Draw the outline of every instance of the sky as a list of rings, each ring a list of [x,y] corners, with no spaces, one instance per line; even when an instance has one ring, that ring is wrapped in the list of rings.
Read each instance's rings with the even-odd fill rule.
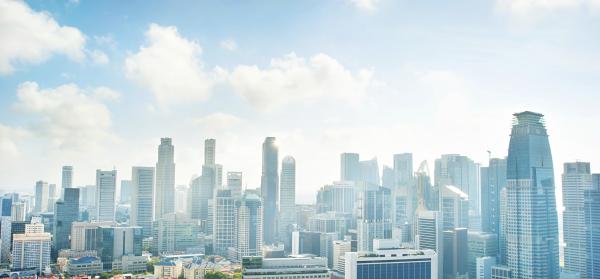
[[[591,161],[593,170],[600,173],[600,128],[600,0],[458,0],[454,1],[362,0],[247,1],[22,1],[0,0],[0,191],[32,192],[37,179],[60,185],[61,165],[74,165],[74,185],[95,184],[95,169],[118,169],[118,180],[131,178],[131,166],[155,166],[160,137],[171,137],[175,146],[176,185],[188,185],[191,177],[201,172],[204,138],[217,139],[217,162],[224,166],[224,171],[243,171],[244,188],[260,187],[261,145],[266,136],[276,136],[280,159],[289,154],[296,158],[297,203],[313,203],[317,189],[339,178],[339,156],[343,151],[360,153],[362,159],[378,158],[380,165],[391,165],[393,153],[413,152],[416,167],[426,159],[433,172],[433,161],[442,154],[459,153],[487,166],[488,149],[494,157],[506,157],[513,113],[528,110],[545,114],[554,160],[558,196],[563,162]]]

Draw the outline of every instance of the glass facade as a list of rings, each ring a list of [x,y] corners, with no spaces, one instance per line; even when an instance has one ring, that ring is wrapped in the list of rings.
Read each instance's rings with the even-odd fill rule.
[[[357,266],[357,279],[428,279],[432,278],[431,269],[431,260],[410,260],[410,261],[394,260],[390,261],[385,261],[359,262]]]

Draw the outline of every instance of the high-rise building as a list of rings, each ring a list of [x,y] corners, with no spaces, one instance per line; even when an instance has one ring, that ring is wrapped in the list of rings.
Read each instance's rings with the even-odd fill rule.
[[[415,243],[416,248],[420,250],[427,249],[433,250],[439,255],[443,255],[443,226],[440,214],[438,211],[421,210],[417,210],[416,222]],[[438,269],[439,274],[443,274],[443,262],[441,259],[438,263]]]
[[[246,257],[242,261],[242,277],[248,279],[278,278],[283,279],[326,279],[330,278],[329,272],[327,266],[327,260],[323,258],[308,256],[294,256],[296,257],[280,258]]]
[[[38,214],[44,212],[46,212],[48,207],[48,201],[50,197],[49,194],[49,186],[47,182],[43,181],[38,181],[36,182],[35,201],[35,206],[33,212],[34,214]]]
[[[376,157],[370,160],[360,161],[359,163],[360,175],[359,180],[367,183],[377,185],[381,185],[381,182],[378,161]]]
[[[296,185],[296,174],[295,159],[291,156],[287,156],[283,158],[281,165],[280,198],[279,210],[280,208],[279,218],[279,239],[283,241],[285,245],[291,245],[291,226],[296,223],[296,214],[295,205],[296,201],[295,197]]]
[[[61,181],[62,185],[61,189],[62,187],[61,195],[65,194],[64,193],[64,189],[67,188],[72,188],[73,186],[73,167],[71,166],[63,166],[62,169],[62,179]]]
[[[107,227],[115,226],[117,223],[111,221],[107,221],[103,222],[73,222],[71,226],[71,230],[70,249],[74,251],[88,251],[97,250],[97,230],[100,226]]]
[[[204,151],[204,165],[206,165],[211,166],[216,164],[216,140],[214,139],[207,139],[205,140]]]
[[[489,161],[489,166],[481,168],[481,220],[482,231],[496,234],[500,234],[500,191],[506,187],[506,159],[491,158]]]
[[[237,259],[240,260],[244,257],[261,255],[263,244],[263,236],[262,232],[263,228],[263,217],[262,202],[259,196],[250,192],[246,192],[240,200],[235,200],[235,228],[234,232],[237,236],[234,238],[237,255]]]
[[[333,182],[333,184],[323,186],[317,193],[317,213],[321,213],[330,212],[330,211],[355,215],[355,203],[356,199],[355,194],[355,182],[349,181],[342,181],[340,182]]]
[[[507,263],[512,273],[513,278],[526,278],[533,279],[538,278],[553,279],[559,277],[559,258],[558,245],[559,241],[557,212],[555,194],[553,165],[548,136],[542,114],[527,111],[515,114],[510,140],[507,164],[507,200],[506,225]]]
[[[433,250],[413,250],[396,248],[388,248],[375,251],[361,252],[350,252],[345,254],[345,279],[393,279],[400,278],[423,279],[434,279],[441,278],[438,274],[437,265],[438,267],[438,256]]]
[[[234,205],[235,201],[231,196],[231,190],[218,190],[214,198],[213,214],[214,218],[213,227],[213,248],[216,255],[226,256],[229,248],[234,246],[235,231],[234,210]]]
[[[444,277],[449,279],[468,278],[468,232],[467,228],[456,228],[454,229],[444,231],[443,258],[443,265]]]
[[[351,252],[351,241],[347,240],[337,240],[333,242],[333,270],[342,274],[344,274],[345,266],[345,255],[347,252]]]
[[[392,190],[396,189],[395,188],[395,174],[393,168],[390,167],[386,165],[384,165],[382,171],[382,179],[381,184],[382,186]]]
[[[357,200],[357,220],[358,242],[358,251],[372,251],[373,239],[390,239],[392,236],[392,201],[391,190],[387,188],[361,182],[358,187]]]
[[[120,199],[119,199],[121,204],[127,204],[131,203],[132,195],[132,188],[133,188],[131,180],[121,180],[120,189]]]
[[[166,253],[185,252],[189,249],[199,248],[200,240],[197,235],[200,233],[200,227],[197,221],[194,221],[184,214],[178,213],[170,213],[157,220],[153,223],[153,246],[152,244],[153,249],[152,253],[155,255],[160,255]]]
[[[52,232],[53,238],[53,247],[55,252],[54,255],[57,255],[58,251],[70,248],[70,242],[69,240],[71,232],[71,226],[73,222],[78,221],[79,217],[79,188],[72,188],[68,187],[63,189],[63,198],[55,203],[54,209],[55,219]]]
[[[202,197],[207,195],[203,193],[202,188],[203,182],[202,184],[203,176],[198,176],[191,179],[190,183],[188,205],[188,209],[190,218],[194,220],[201,220],[202,215],[202,211],[203,205],[207,207],[207,200],[204,205],[202,202]]]
[[[10,264],[11,247],[12,243],[12,222],[11,217],[1,216],[0,219],[0,263],[6,264]]]
[[[278,149],[275,137],[267,137],[263,143],[262,162],[261,191],[263,202],[264,217],[263,240],[265,244],[272,244],[276,241],[278,218],[277,219],[278,211],[279,185],[278,156]]]
[[[242,172],[227,172],[227,187],[231,192],[232,196],[234,199],[238,199],[242,197]]]
[[[443,230],[450,230],[456,228],[468,228],[469,222],[468,224],[469,217],[468,213],[469,209],[469,200],[468,195],[455,186],[448,185],[441,187],[440,208],[442,212],[443,226]]]
[[[441,188],[447,185],[452,185],[457,187],[469,196],[470,200],[469,207],[472,212],[471,215],[479,216],[480,211],[479,206],[479,169],[475,163],[470,158],[456,154],[445,154],[435,161],[435,181],[436,187]]]
[[[11,206],[11,217],[12,221],[25,221],[26,215],[26,204],[22,202],[13,202]]]
[[[564,240],[566,245],[564,249],[564,270],[579,273],[581,279],[596,278],[600,277],[600,190],[600,186],[594,179],[599,177],[596,175],[592,175],[590,169],[590,163],[584,162],[577,162],[573,163],[565,163],[562,177],[563,197],[563,204],[565,208],[563,215],[563,220]]]
[[[187,196],[189,191],[188,187],[184,185],[177,185],[175,189],[175,211],[181,213],[186,213],[187,211],[188,196]]]
[[[113,263],[119,261],[124,257],[129,256],[142,256],[142,242],[143,238],[142,233],[142,228],[137,226],[99,226],[96,230],[96,249],[98,257],[102,260],[104,270],[113,270]]]
[[[108,171],[96,170],[96,207],[97,205],[96,214],[96,221],[115,221],[115,203],[116,181],[117,170]]]
[[[476,258],[476,271],[474,276],[469,275],[469,278],[482,279],[491,279],[491,271],[493,266],[496,265],[496,258],[494,257],[487,256],[483,257],[480,257]]]
[[[338,240],[338,234],[336,233],[317,232],[309,231],[294,231],[292,234],[292,254],[295,255],[308,254],[322,257],[327,259],[327,263],[328,267],[332,268],[334,263],[333,248],[333,242]]]
[[[51,234],[44,232],[44,226],[40,223],[25,224],[25,233],[21,234],[13,234],[12,261],[13,269],[35,269],[37,273],[41,273],[47,267],[50,265],[51,246]]]
[[[413,157],[412,153],[402,153],[400,154],[394,154],[393,159],[394,165],[393,165],[395,181],[395,187],[405,188],[410,186],[413,180]]]
[[[498,235],[484,232],[474,232],[468,231],[469,267],[469,278],[476,278],[478,268],[477,265],[478,259],[484,257],[493,257],[495,258],[498,254],[497,240],[497,236]],[[491,271],[491,265],[489,268],[490,272],[486,272],[489,274]],[[494,263],[492,265],[496,263],[494,259]]]
[[[11,216],[13,199],[11,196],[7,195],[0,197],[0,216]]]
[[[152,224],[154,217],[154,189],[155,171],[154,167],[132,167],[132,188],[130,216],[130,224],[133,226],[138,226],[142,227],[142,233],[144,237],[148,237],[152,235]]]
[[[360,171],[359,154],[355,153],[342,153],[340,156],[340,181],[360,181]]]
[[[53,212],[55,203],[58,199],[59,196],[57,192],[57,188],[56,184],[49,184],[49,198],[48,200],[46,212]]]
[[[156,164],[156,177],[155,202],[155,218],[159,219],[167,213],[171,213],[175,211],[174,202],[175,178],[174,147],[171,138],[161,138],[161,143],[158,148],[158,160]]]

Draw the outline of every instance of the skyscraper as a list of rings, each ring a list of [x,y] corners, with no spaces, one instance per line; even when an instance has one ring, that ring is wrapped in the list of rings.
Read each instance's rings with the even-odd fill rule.
[[[135,226],[111,226],[101,225],[96,230],[96,249],[98,257],[102,260],[104,270],[113,270],[113,263],[125,256],[142,256],[142,228]]]
[[[44,225],[40,223],[25,224],[25,233],[21,234],[13,234],[12,261],[13,269],[34,269],[39,273],[43,271],[50,264],[51,240],[52,234],[44,232]]]
[[[204,165],[208,165],[211,166],[216,164],[216,140],[214,139],[207,139],[205,140],[204,151]]]
[[[500,192],[506,185],[506,159],[491,158],[489,161],[489,167],[481,167],[481,207],[482,231],[496,234],[500,234]]]
[[[279,183],[278,158],[278,149],[275,137],[267,137],[263,143],[262,162],[261,191],[261,195],[263,200],[264,218],[263,241],[267,244],[273,244],[276,240],[278,219],[277,217],[278,213]]]
[[[213,245],[215,254],[226,256],[229,248],[234,246],[235,229],[234,218],[234,200],[231,196],[231,190],[217,190],[214,200],[214,204],[213,211],[214,209],[213,237],[214,245]]]
[[[103,171],[98,169],[96,172],[96,204],[97,208],[96,213],[96,221],[115,221],[115,203],[116,181],[117,170],[107,171]]]
[[[68,187],[63,189],[63,198],[55,203],[54,209],[55,219],[52,232],[53,236],[53,243],[55,254],[59,251],[70,247],[69,237],[71,233],[71,226],[73,222],[78,221],[79,215],[79,188],[72,188]]]
[[[361,182],[359,188],[357,195],[357,220],[358,242],[358,251],[371,251],[373,247],[373,239],[390,239],[392,236],[392,223],[391,190],[387,188]]]
[[[153,215],[154,205],[154,177],[155,171],[154,167],[132,167],[132,198],[130,216],[130,224],[133,226],[138,226],[142,227],[142,233],[144,237],[148,237],[152,235],[152,225],[154,214]]]
[[[131,203],[132,195],[132,181],[130,180],[121,180],[120,189],[120,203],[123,204],[127,204]]]
[[[262,202],[259,196],[251,192],[247,192],[243,195],[242,199],[235,202],[235,244],[238,260],[248,256],[260,256],[262,252],[263,242],[263,213]]]
[[[296,181],[296,174],[295,159],[291,156],[287,156],[283,158],[281,165],[280,197],[279,240],[283,240],[286,245],[291,245],[291,240],[289,230],[290,230],[290,226],[296,223],[295,199]]]
[[[564,269],[568,271],[579,273],[581,279],[596,278],[600,276],[600,231],[598,231],[600,224],[600,185],[594,184],[593,177],[590,170],[590,163],[582,162],[565,163],[562,178],[564,211],[563,216],[564,239],[566,245],[564,249]]]
[[[198,248],[200,241],[197,234],[201,231],[197,221],[194,221],[184,214],[178,213],[170,213],[157,220],[153,223],[153,249],[152,254],[159,255],[165,253],[186,252],[187,249],[191,249]]]
[[[413,177],[413,157],[412,153],[403,153],[399,154],[394,154],[393,159],[393,165],[395,181],[395,187],[408,187],[412,183]]]
[[[175,176],[174,149],[171,138],[161,138],[161,143],[158,148],[158,160],[156,164],[156,180],[155,203],[155,218],[158,219],[164,215],[175,211],[174,204]]]
[[[512,273],[514,278],[540,278],[551,279],[559,277],[558,226],[557,213],[555,197],[553,165],[548,136],[542,114],[526,111],[515,114],[511,135],[507,163],[507,190],[506,229],[507,263]]]
[[[34,215],[35,213],[39,213],[46,212],[46,211],[48,207],[48,201],[50,197],[49,194],[49,187],[47,182],[41,181],[37,181],[36,183],[35,200],[35,206],[33,211]]]
[[[232,198],[237,199],[241,198],[242,194],[242,172],[227,172],[227,189],[231,190]]]
[[[355,153],[342,153],[340,156],[340,181],[358,181],[360,178],[360,173],[359,154]]]
[[[72,188],[73,184],[72,180],[73,176],[73,167],[71,166],[63,166],[62,169],[62,181],[61,179],[62,185],[62,192],[64,195],[64,189],[67,188]]]
[[[454,186],[448,185],[441,188],[440,208],[442,212],[443,226],[443,230],[449,230],[457,228],[468,228],[468,218],[469,202],[468,195],[456,187]]]
[[[447,185],[452,185],[457,187],[469,196],[470,201],[469,206],[473,215],[478,216],[480,212],[479,207],[479,170],[474,161],[467,157],[456,154],[445,154],[435,161],[435,181],[436,187],[441,188]]]
[[[359,181],[363,181],[372,184],[377,185],[381,185],[381,182],[378,161],[376,157],[370,160],[360,161],[359,164],[360,174]]]
[[[455,278],[468,278],[468,236],[467,228],[457,228],[444,231],[443,257],[442,258],[444,266],[443,270],[444,272],[444,278],[452,279]]]

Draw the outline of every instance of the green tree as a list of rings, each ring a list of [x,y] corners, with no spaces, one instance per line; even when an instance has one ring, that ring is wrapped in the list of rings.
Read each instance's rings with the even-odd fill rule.
[[[229,279],[229,277],[225,274],[221,272],[216,271],[212,271],[205,274],[205,279]]]

